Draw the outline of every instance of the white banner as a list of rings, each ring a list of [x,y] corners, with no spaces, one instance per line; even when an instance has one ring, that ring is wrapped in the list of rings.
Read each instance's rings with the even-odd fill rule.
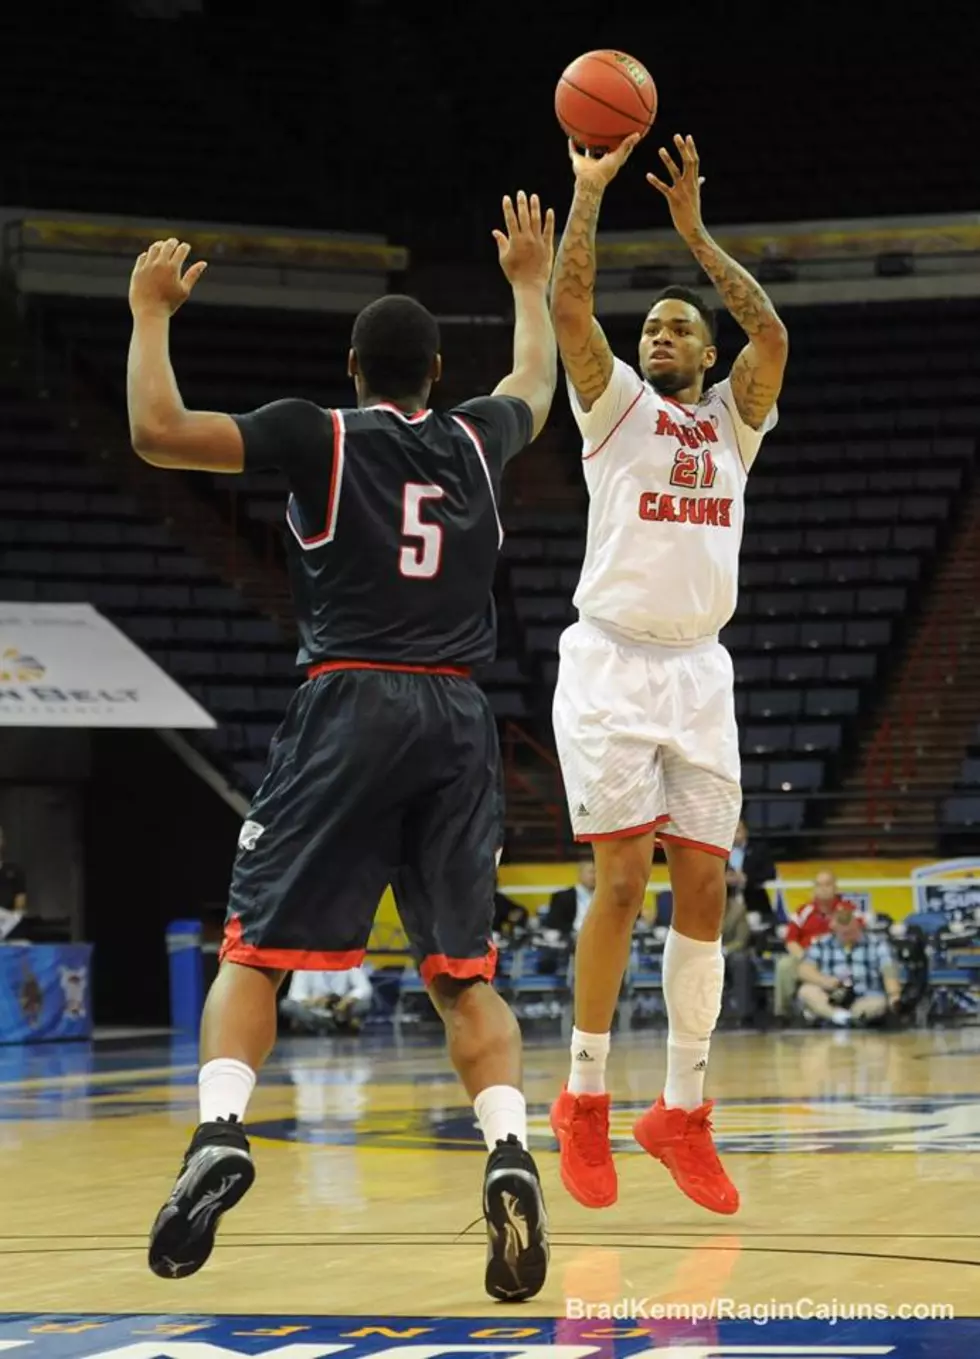
[[[214,729],[217,724],[209,714],[119,630],[88,604],[0,604],[0,726],[183,729]]]

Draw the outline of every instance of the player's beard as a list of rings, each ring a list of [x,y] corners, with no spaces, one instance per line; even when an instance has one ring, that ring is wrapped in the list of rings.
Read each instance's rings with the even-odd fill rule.
[[[696,375],[684,373],[677,369],[669,369],[656,373],[647,372],[647,381],[659,395],[672,396],[694,384]]]

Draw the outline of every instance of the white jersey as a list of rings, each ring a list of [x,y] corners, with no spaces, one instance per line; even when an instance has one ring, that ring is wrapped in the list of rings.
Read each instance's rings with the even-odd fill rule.
[[[609,385],[587,413],[569,383],[571,406],[584,440],[583,467],[590,500],[586,553],[574,603],[582,616],[632,641],[684,646],[716,637],[735,612],[747,473],[765,436],[778,422],[775,408],[759,432],[746,424],[738,413],[728,378],[713,386],[693,408],[660,395],[623,361],[616,359]]]

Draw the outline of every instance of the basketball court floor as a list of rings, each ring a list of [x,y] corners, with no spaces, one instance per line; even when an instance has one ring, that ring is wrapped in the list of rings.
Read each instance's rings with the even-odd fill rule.
[[[258,1174],[252,1193],[225,1219],[211,1263],[195,1278],[169,1283],[151,1276],[145,1262],[148,1227],[171,1185],[197,1112],[195,1050],[170,1040],[0,1049],[0,1350],[20,1350],[24,1358],[214,1359],[249,1354],[305,1359],[334,1354],[430,1359],[461,1352],[542,1359],[712,1359],[716,1356],[886,1355],[957,1359],[979,1354],[980,1265],[980,1029],[892,1035],[832,1033],[720,1034],[713,1049],[710,1079],[718,1144],[743,1195],[743,1209],[731,1220],[710,1215],[682,1197],[662,1169],[631,1143],[630,1121],[661,1089],[665,1041],[662,1030],[630,1034],[615,1042],[611,1064],[621,1201],[605,1212],[583,1210],[561,1188],[546,1110],[567,1069],[567,1048],[557,1036],[528,1041],[526,1077],[534,1151],[541,1167],[552,1224],[552,1268],[544,1293],[521,1308],[493,1304],[482,1292],[484,1237],[479,1215],[483,1149],[471,1111],[437,1044],[422,1038],[282,1041],[253,1101],[249,1122]]]

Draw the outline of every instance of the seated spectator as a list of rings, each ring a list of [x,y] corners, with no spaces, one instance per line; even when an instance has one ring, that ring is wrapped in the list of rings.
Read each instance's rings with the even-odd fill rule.
[[[581,857],[578,864],[578,881],[574,886],[560,890],[552,895],[546,914],[541,922],[543,928],[557,931],[571,941],[577,936],[593,898],[596,880],[595,866],[592,854],[588,853]]]
[[[0,940],[22,941],[28,937],[30,929],[25,926],[27,907],[26,877],[22,868],[5,858],[5,840],[3,828],[0,826]]]
[[[772,906],[765,884],[778,876],[770,850],[764,841],[751,838],[745,821],[739,821],[732,850],[729,856],[726,874],[729,895],[736,891],[742,894],[747,912],[751,915],[758,915],[762,923],[768,923],[772,918]]]
[[[854,909],[845,907],[834,911],[830,931],[812,943],[799,967],[799,1001],[807,1014],[843,1027],[858,1022],[870,1023],[882,1020],[889,1009],[896,1010],[902,994],[893,957],[886,941],[867,934],[864,922]]]
[[[731,988],[736,1021],[743,1025],[750,1024],[755,1017],[757,976],[755,953],[752,947],[752,933],[744,897],[740,890],[729,894],[723,926],[722,947],[725,960],[726,985]]]
[[[799,980],[799,965],[807,951],[814,942],[830,932],[832,919],[836,911],[845,908],[862,915],[854,903],[839,895],[835,876],[831,870],[824,870],[815,875],[813,897],[792,918],[788,927],[785,941],[787,952],[776,960],[774,984],[774,1013],[777,1019],[787,1020],[791,1014]]]
[[[363,1019],[371,1009],[373,990],[366,968],[359,967],[343,971],[298,971],[293,973],[287,997],[280,1002],[280,1012],[288,1020],[295,1031],[323,1034],[356,1033],[360,1031]]]
[[[494,898],[494,906],[493,933],[511,939],[515,933],[522,931],[527,927],[529,920],[529,912],[525,907],[515,902],[500,890],[498,882]]]

